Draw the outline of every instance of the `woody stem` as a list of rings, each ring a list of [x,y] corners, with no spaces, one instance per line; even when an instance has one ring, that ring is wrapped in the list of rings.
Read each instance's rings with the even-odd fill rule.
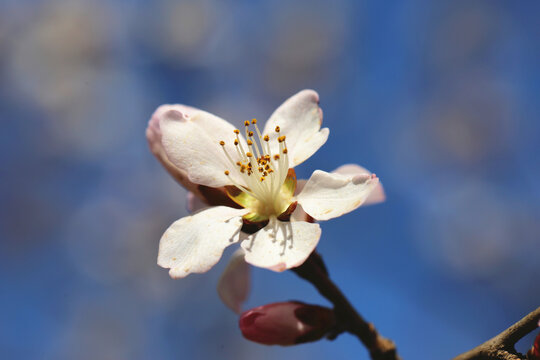
[[[368,350],[372,360],[400,360],[394,342],[380,335],[372,323],[367,322],[356,310],[337,286],[329,277],[328,272],[320,255],[314,251],[306,261],[299,267],[292,269],[296,274],[314,285],[321,295],[328,299],[334,306],[334,310],[338,324],[337,328],[350,333],[358,338]]]

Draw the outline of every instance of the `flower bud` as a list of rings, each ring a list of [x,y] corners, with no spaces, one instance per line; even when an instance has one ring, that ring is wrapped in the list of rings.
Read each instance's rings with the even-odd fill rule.
[[[540,360],[540,332],[536,337],[534,343],[532,347],[527,354],[527,358],[533,360]],[[538,326],[540,327],[540,322],[539,320]]]
[[[243,335],[247,339],[259,343],[267,345],[280,345],[285,346],[314,341],[319,340],[335,326],[335,321],[334,312],[328,308],[295,301],[268,304],[246,311],[240,316],[239,325]]]

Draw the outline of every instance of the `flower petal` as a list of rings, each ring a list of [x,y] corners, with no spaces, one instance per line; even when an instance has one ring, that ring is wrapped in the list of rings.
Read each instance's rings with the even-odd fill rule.
[[[340,216],[353,210],[362,205],[376,187],[380,180],[373,175],[364,174],[356,175],[345,175],[325,172],[317,169],[305,185],[301,192],[297,197],[297,200],[304,210],[306,212],[317,220],[326,220]]]
[[[243,249],[239,249],[233,253],[226,268],[220,278],[217,289],[219,295],[224,304],[236,313],[240,314],[242,305],[248,297],[250,286],[250,267],[244,259],[244,253]]]
[[[283,271],[287,269],[301,265],[307,258],[315,248],[319,240],[321,234],[321,230],[318,224],[301,221],[293,222],[282,222],[272,217],[268,225],[254,234],[251,235],[241,243],[241,247],[246,251],[245,261],[255,266],[266,268],[275,271]]]
[[[192,192],[188,192],[186,196],[187,200],[187,208],[190,213],[195,213],[199,211],[209,207],[210,205],[204,202],[201,198],[197,196]]]
[[[197,184],[191,182],[188,178],[187,172],[175,166],[168,158],[162,143],[162,132],[160,128],[160,119],[163,115],[163,114],[169,110],[174,109],[186,114],[191,114],[197,111],[197,109],[182,105],[162,105],[156,109],[156,110],[149,121],[146,131],[146,136],[150,150],[165,168],[173,178],[188,190],[198,194],[197,188]]]
[[[283,103],[271,116],[265,125],[264,134],[268,134],[271,139],[269,143],[271,145],[273,154],[279,153],[276,138],[280,135],[285,135],[289,158],[289,166],[293,167],[300,164],[316,152],[327,140],[329,133],[329,128],[320,129],[322,121],[322,110],[318,107],[319,99],[318,94],[312,90],[304,90],[294,95]],[[281,130],[279,135],[275,131],[276,126],[279,126]]]
[[[358,165],[354,164],[345,164],[334,170],[333,173],[341,174],[346,175],[357,175],[366,174],[371,175],[372,173],[368,170]],[[382,184],[379,182],[375,188],[370,194],[363,204],[363,206],[370,205],[382,202],[386,200],[386,196]]]
[[[219,141],[225,141],[225,148],[230,155],[234,163],[239,159],[233,142],[235,137],[234,126],[222,119],[209,113],[199,110],[189,115],[170,105],[168,110],[163,112],[160,117],[160,127],[163,135],[162,140],[163,146],[170,161],[177,167],[187,172],[189,180],[195,183],[212,187],[218,187],[232,184],[231,179],[223,172],[228,169],[232,170],[233,166],[224,153]],[[243,183],[235,171],[231,171],[229,175],[238,182]],[[239,138],[243,144],[243,138]]]
[[[159,246],[158,265],[165,268],[171,268],[169,273],[172,278],[182,278],[191,273],[202,273],[207,271],[218,262],[225,248],[238,241],[242,222],[241,217],[246,211],[242,209],[235,209],[223,206],[219,206],[204,210],[194,215],[185,217],[173,223],[162,236]]]

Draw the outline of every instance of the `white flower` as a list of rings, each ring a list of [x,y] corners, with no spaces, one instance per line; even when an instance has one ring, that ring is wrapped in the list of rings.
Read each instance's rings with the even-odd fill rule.
[[[327,128],[321,129],[322,112],[318,105],[318,94],[311,90],[303,90],[289,99],[275,111],[261,131],[256,120],[246,121],[242,132],[227,122],[209,113],[180,105],[162,105],[155,113],[150,123],[154,125],[154,132],[147,135],[153,151],[166,167],[184,186],[198,194],[202,188],[223,188],[238,206],[213,206],[174,222],[166,231],[160,240],[158,265],[170,269],[171,278],[180,278],[192,273],[204,273],[218,262],[227,246],[240,241],[245,253],[245,262],[276,271],[281,271],[301,265],[315,248],[321,235],[320,225],[308,220],[306,213],[316,220],[327,220],[352,211],[374,196],[379,200],[383,194],[376,176],[357,166],[347,165],[332,173],[316,170],[307,182],[298,184],[302,191],[296,191],[297,183],[293,168],[311,156],[326,142],[329,132]],[[158,133],[159,145],[150,141],[154,133]]]

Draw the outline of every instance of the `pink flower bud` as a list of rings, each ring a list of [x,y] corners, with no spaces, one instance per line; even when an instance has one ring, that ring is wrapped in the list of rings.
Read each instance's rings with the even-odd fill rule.
[[[536,337],[532,348],[529,351],[527,355],[527,358],[533,360],[540,360],[540,332]],[[540,327],[540,320],[538,324]]]
[[[243,335],[247,339],[259,343],[267,345],[280,345],[285,346],[314,341],[319,340],[333,328],[335,324],[334,312],[329,308],[293,301],[268,304],[246,311],[240,316],[239,325]]]

